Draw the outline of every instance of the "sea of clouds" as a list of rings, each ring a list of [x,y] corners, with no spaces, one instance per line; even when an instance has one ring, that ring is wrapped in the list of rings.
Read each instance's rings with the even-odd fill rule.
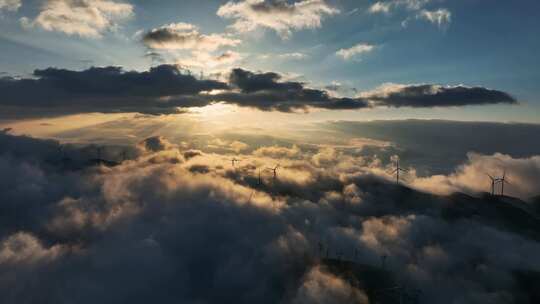
[[[535,303],[539,294],[533,287],[540,274],[540,241],[538,221],[534,203],[530,199],[540,187],[540,157],[515,158],[504,154],[469,154],[467,159],[450,174],[418,177],[411,166],[403,181],[408,187],[394,184],[392,160],[352,153],[348,150],[329,146],[314,148],[273,145],[251,148],[243,142],[222,140],[214,143],[224,149],[197,150],[188,143],[174,143],[160,137],[152,137],[122,151],[105,149],[104,156],[117,159],[117,165],[105,166],[92,159],[93,147],[66,145],[62,148],[56,141],[13,135],[5,130],[0,136],[0,297],[3,303],[363,303],[374,302],[374,291],[366,287],[373,278],[357,276],[355,283],[330,267],[324,257],[352,262],[385,272],[392,278],[392,285],[419,291],[418,302],[423,303]],[[512,171],[512,183],[507,192],[524,200],[519,202],[531,222],[530,226],[508,225],[497,216],[487,218],[481,214],[467,216],[453,211],[465,201],[477,204],[494,199],[480,192],[489,190],[483,170],[487,167]],[[278,165],[277,178],[267,168]],[[451,195],[455,191],[469,194]],[[240,160],[232,166],[233,157]]]

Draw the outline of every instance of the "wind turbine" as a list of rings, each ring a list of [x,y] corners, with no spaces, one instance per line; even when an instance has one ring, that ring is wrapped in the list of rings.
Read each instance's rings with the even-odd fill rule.
[[[399,158],[396,162],[396,168],[392,173],[392,174],[396,174],[396,184],[399,184],[400,178],[400,172],[408,172],[408,170],[401,168],[399,164]]]
[[[274,183],[277,178],[277,171],[280,167],[280,165],[278,164],[273,168],[267,168],[267,170],[273,171],[273,177]]]
[[[381,267],[384,271],[386,267],[386,261],[388,257],[386,254],[385,254],[381,256]]]
[[[495,184],[500,181],[499,180],[498,178],[495,178],[489,174],[486,173],[486,174],[491,180],[491,194],[492,196],[495,195]]]
[[[501,183],[501,191],[500,195],[503,196],[504,196],[504,189],[505,183],[510,185],[510,184],[506,179],[506,170],[504,170],[503,173],[503,175],[501,179],[500,177],[498,181]]]

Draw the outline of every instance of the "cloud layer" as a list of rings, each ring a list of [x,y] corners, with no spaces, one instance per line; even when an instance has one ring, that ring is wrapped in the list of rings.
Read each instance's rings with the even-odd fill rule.
[[[404,153],[403,164],[412,166],[416,169],[419,176],[441,175],[449,175],[461,164],[468,162],[467,153],[472,152],[483,155],[492,155],[496,153],[509,155],[513,158],[526,159],[540,154],[540,143],[531,140],[540,130],[540,125],[535,124],[449,121],[441,120],[387,120],[366,122],[341,121],[322,124],[319,133],[329,130],[333,132],[338,132],[338,137],[345,141],[353,141],[359,138],[367,138],[392,144],[395,149],[389,149],[385,151],[371,151],[383,158],[388,158],[393,154]],[[487,173],[497,175],[502,172],[501,167],[497,166]]]
[[[88,157],[84,147],[66,146],[64,158],[58,152],[58,143],[4,134],[0,135],[1,200],[0,247],[0,294],[5,303],[30,302],[37,297],[44,302],[110,303],[117,302],[145,303],[149,301],[167,302],[308,303],[331,303],[338,299],[342,303],[393,302],[394,293],[373,293],[400,284],[405,295],[414,296],[417,289],[420,303],[478,303],[535,302],[534,281],[540,271],[538,221],[527,210],[517,221],[507,212],[492,212],[503,206],[514,213],[521,209],[501,200],[463,196],[441,197],[393,185],[386,171],[392,166],[374,158],[365,158],[326,148],[312,151],[288,147],[268,147],[264,153],[216,154],[201,151],[184,156],[188,152],[161,138],[151,138],[142,143],[139,154],[114,167],[90,165],[78,170],[67,169],[65,163]],[[277,180],[267,171],[258,180],[257,169],[275,163],[281,163]],[[229,161],[233,155],[242,160],[234,168]],[[272,153],[280,149],[288,153]]]
[[[517,100],[507,93],[482,87],[452,86],[430,85],[432,84],[412,85],[386,84],[372,91],[360,94],[360,96],[369,100],[374,101],[378,105],[394,107],[436,107],[459,106],[471,105],[494,104],[516,104]]]
[[[63,69],[51,68],[34,71],[35,78],[23,79],[5,77],[0,80],[0,88],[5,93],[0,105],[10,109],[26,108],[28,110],[42,110],[60,113],[111,112],[176,113],[178,107],[199,107],[218,102],[222,102],[269,111],[281,111],[308,110],[312,108],[339,110],[348,110],[378,107],[443,107],[496,104],[502,103],[513,104],[518,102],[506,92],[479,87],[426,85],[404,85],[388,84],[371,91],[360,93],[356,98],[342,97],[333,97],[328,91],[309,87],[305,83],[283,80],[281,75],[273,72],[261,72],[257,73],[237,68],[230,72],[228,81],[198,79],[191,75],[182,73],[177,65],[161,65],[144,72],[125,71],[118,67],[91,68],[83,71],[74,71]],[[215,66],[237,60],[242,55],[232,52],[227,52],[215,58],[210,55],[199,55],[212,61]],[[187,58],[184,63],[188,65],[196,65]]]

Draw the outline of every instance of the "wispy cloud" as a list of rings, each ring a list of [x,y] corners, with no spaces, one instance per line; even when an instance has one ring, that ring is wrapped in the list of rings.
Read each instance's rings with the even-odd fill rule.
[[[38,27],[48,31],[55,31],[64,33],[68,35],[77,35],[83,37],[100,38],[106,30],[113,30],[118,26],[118,22],[132,16],[134,9],[131,4],[109,0],[48,0],[43,6],[36,18],[32,20],[26,17],[21,18],[21,22],[24,27]]]
[[[272,59],[293,60],[303,60],[309,58],[309,55],[299,52],[293,52],[291,53],[276,53],[274,54],[270,53],[258,55],[257,57],[261,59]]]
[[[308,58],[308,55],[299,52],[295,52],[293,53],[289,53],[279,54],[278,57],[282,59],[300,60]]]
[[[0,0],[0,12],[4,11],[2,10],[13,12],[17,11],[21,6],[22,5],[22,1],[20,0]]]
[[[406,27],[412,19],[421,19],[426,20],[436,25],[440,28],[446,28],[451,22],[451,12],[445,8],[441,8],[433,10],[426,9],[425,7],[433,1],[431,0],[392,0],[390,1],[380,1],[376,2],[369,7],[368,11],[373,14],[381,13],[389,15],[393,10],[400,9],[404,9],[413,13],[414,15],[410,16],[403,21],[402,22],[402,26]]]
[[[191,52],[191,56],[180,58],[176,60],[176,63],[181,66],[189,68],[206,69],[210,69],[214,72],[216,72],[216,68],[222,69],[226,68],[230,68],[230,66],[242,60],[245,56],[243,54],[233,51],[229,50],[222,53],[216,54],[216,55],[205,52],[195,51]]]
[[[336,52],[336,55],[340,57],[345,60],[349,60],[354,58],[358,59],[357,57],[363,54],[365,54],[371,52],[375,49],[375,46],[370,44],[362,43],[360,43],[350,48],[342,49],[341,49]]]
[[[175,50],[185,50],[214,51],[219,48],[227,46],[235,46],[241,43],[241,40],[230,37],[224,34],[210,34],[208,35],[200,33],[198,27],[194,25],[186,23],[173,23],[153,29],[143,34],[142,41],[146,46],[154,49]]]
[[[240,32],[246,32],[254,30],[258,28],[266,28],[276,31],[283,38],[289,38],[293,31],[304,29],[312,29],[321,27],[321,24],[324,17],[338,14],[339,10],[329,5],[323,0],[306,0],[289,3],[285,1],[245,0],[237,2],[230,1],[220,7],[217,12],[218,16],[235,20],[234,24],[230,27]]]
[[[369,7],[368,11],[371,13],[389,13],[392,5],[392,2],[377,2],[375,3]]]
[[[404,8],[412,11],[420,9],[432,1],[433,0],[391,0],[387,1],[378,1],[371,5],[368,10],[371,13],[383,13],[388,14],[393,10],[399,8]]]
[[[443,28],[447,26],[451,23],[451,17],[452,15],[450,11],[446,9],[440,9],[432,11],[427,10],[423,9],[425,10],[421,10],[417,15],[417,18],[426,20],[436,25],[440,28]]]

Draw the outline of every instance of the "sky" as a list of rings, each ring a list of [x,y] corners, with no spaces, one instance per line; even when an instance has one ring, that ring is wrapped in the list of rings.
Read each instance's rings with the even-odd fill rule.
[[[416,0],[0,0],[0,298],[3,303],[282,303],[286,304],[377,303],[474,303],[540,303],[540,140],[539,5],[538,1]]]
[[[340,89],[329,93],[354,97],[389,84],[411,85],[428,84],[446,86],[476,86],[505,92],[514,98],[515,103],[491,101],[482,106],[470,105],[413,108],[409,107],[376,109],[357,111],[325,111],[313,113],[305,118],[323,120],[334,119],[357,120],[424,118],[482,121],[517,122],[538,122],[539,100],[537,60],[540,43],[535,30],[540,23],[533,12],[539,7],[535,1],[526,1],[521,5],[503,2],[467,1],[434,1],[412,0],[378,2],[368,1],[314,1],[294,8],[290,0],[281,16],[275,13],[281,5],[266,6],[266,11],[249,8],[247,4],[229,4],[225,1],[143,1],[126,2],[99,1],[104,4],[90,9],[87,1],[27,1],[5,0],[0,8],[2,32],[0,38],[2,74],[11,77],[35,77],[34,70],[53,67],[78,71],[92,67],[118,66],[126,70],[145,71],[158,64],[179,64],[198,76],[215,77],[214,73],[224,74],[233,68],[278,73],[285,79],[303,82],[310,87],[324,89]],[[161,29],[161,34],[171,25],[169,33],[191,39],[173,43],[156,42],[149,33]],[[62,19],[63,14],[71,15],[66,21]]]

